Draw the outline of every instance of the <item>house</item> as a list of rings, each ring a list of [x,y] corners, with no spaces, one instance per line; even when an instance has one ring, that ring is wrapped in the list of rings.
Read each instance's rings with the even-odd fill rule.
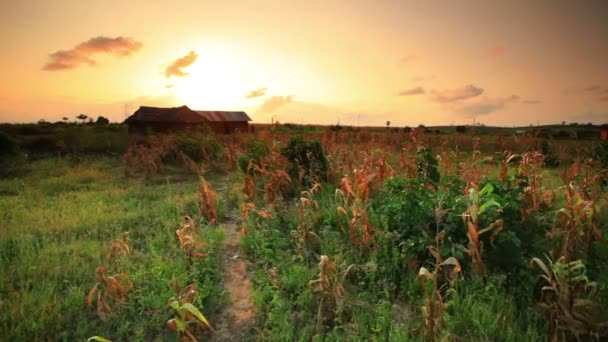
[[[250,117],[243,111],[196,111],[199,115],[207,120],[211,128],[216,132],[225,134],[239,132],[249,132],[249,121],[251,121]]]
[[[250,119],[245,112],[194,111],[186,106],[166,108],[141,106],[136,112],[124,121],[128,126],[129,135],[145,135],[148,131],[157,132],[167,132],[194,129],[202,127],[209,127],[218,133],[248,132],[249,128],[249,123]]]
[[[148,131],[159,132],[167,132],[179,130],[191,129],[201,125],[206,125],[208,121],[186,106],[167,108],[141,106],[136,112],[124,121],[128,126],[129,134],[140,135],[146,134]]]

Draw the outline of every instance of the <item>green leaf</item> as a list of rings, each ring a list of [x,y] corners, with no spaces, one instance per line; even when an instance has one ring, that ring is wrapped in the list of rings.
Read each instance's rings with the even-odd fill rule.
[[[502,207],[501,204],[496,201],[492,199],[491,199],[486,202],[482,204],[480,208],[479,207],[478,215],[480,215],[488,209],[492,207],[496,207],[500,208]]]
[[[487,183],[480,192],[479,195],[481,196],[485,196],[485,195],[493,193],[494,189],[493,185],[491,183]]]
[[[191,313],[198,319],[202,322],[207,326],[210,327],[210,325],[205,316],[193,305],[189,303],[182,304],[182,308],[185,309]]]
[[[186,327],[186,322],[182,319],[178,317],[175,318],[176,326],[178,331],[183,332]]]
[[[87,342],[95,341],[102,342],[112,342],[112,341],[99,336],[94,336],[87,339]]]

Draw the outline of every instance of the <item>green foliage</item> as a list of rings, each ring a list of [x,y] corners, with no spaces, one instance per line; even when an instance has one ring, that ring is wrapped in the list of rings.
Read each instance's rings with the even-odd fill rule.
[[[250,161],[252,161],[256,164],[259,165],[261,159],[269,155],[270,153],[270,149],[267,143],[262,140],[249,138],[246,143],[248,152],[247,154],[241,154],[237,157],[237,161],[239,166],[243,173],[251,173],[254,171],[247,169],[249,165]]]
[[[281,154],[289,160],[289,163],[286,170],[292,179],[297,180],[301,179],[303,185],[308,186],[317,181],[327,180],[328,162],[321,144],[317,139],[309,142],[305,141],[302,136],[297,135],[290,138],[286,146],[281,150]]]
[[[419,178],[424,181],[436,185],[440,182],[440,176],[437,159],[433,155],[431,150],[425,147],[420,147],[417,152],[416,159],[417,170]]]

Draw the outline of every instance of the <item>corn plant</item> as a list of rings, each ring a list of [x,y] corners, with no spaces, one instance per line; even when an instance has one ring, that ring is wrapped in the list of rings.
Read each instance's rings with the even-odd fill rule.
[[[318,183],[315,183],[310,190],[302,191],[300,200],[296,207],[298,221],[296,229],[293,233],[296,249],[299,253],[303,252],[305,248],[309,245],[312,240],[320,242],[319,236],[315,233],[311,231],[312,228],[315,223],[319,206],[317,202],[314,198],[314,193],[322,186]]]
[[[213,224],[217,222],[218,218],[217,207],[217,196],[215,192],[211,187],[204,177],[202,175],[198,177],[200,180],[197,193],[198,197],[199,210],[199,214],[205,218],[209,224]]]
[[[517,167],[516,172],[520,179],[525,179],[525,184],[523,195],[523,204],[520,210],[524,222],[533,212],[538,212],[540,208],[542,201],[541,195],[542,191],[542,183],[541,170],[544,163],[545,156],[540,152],[536,151],[534,152],[528,152],[520,155],[520,161]]]
[[[429,250],[435,259],[435,263],[433,273],[424,267],[420,268],[418,274],[419,281],[424,291],[424,303],[421,309],[424,321],[422,329],[423,335],[429,340],[434,341],[438,341],[445,336],[445,330],[447,326],[444,316],[447,309],[444,299],[448,289],[452,287],[458,276],[461,271],[461,266],[456,258],[450,257],[444,260],[441,256],[438,249],[443,242],[443,238],[445,234],[440,233],[438,239],[437,246],[428,246]]]
[[[128,236],[129,236],[128,232],[124,232],[122,238],[113,240],[108,251],[105,256],[107,262],[110,264],[114,263],[119,256],[128,256],[131,251],[130,247],[128,243]]]
[[[255,201],[257,197],[257,188],[253,179],[250,175],[246,175],[244,179],[244,186],[243,191],[244,193],[247,197],[249,202],[255,202]]]
[[[205,316],[193,304],[198,298],[199,294],[195,289],[196,285],[196,281],[182,291],[181,291],[176,282],[176,295],[170,298],[167,303],[174,313],[174,317],[167,322],[167,326],[170,330],[175,331],[182,337],[191,341],[198,341],[193,328],[198,327],[209,331],[213,331],[212,327]]]
[[[329,326],[333,325],[337,314],[341,313],[345,303],[346,297],[344,286],[344,280],[354,265],[350,265],[342,270],[339,264],[341,257],[339,256],[335,257],[333,261],[326,255],[321,255],[319,265],[318,263],[319,274],[318,278],[309,282],[309,286],[320,296],[317,317],[317,327],[319,328],[323,325]]]
[[[596,215],[599,210],[596,196],[592,196],[590,191],[588,191],[589,183],[588,177],[577,177],[580,171],[578,165],[574,164],[571,171],[566,170],[562,176],[563,179],[566,184],[562,189],[564,193],[566,201],[565,206],[556,212],[556,218],[554,226],[549,235],[552,238],[559,238],[559,245],[553,253],[555,257],[564,257],[566,262],[577,259],[581,251],[591,252],[591,245],[594,241],[603,239],[599,228],[600,224]]]
[[[547,257],[548,265],[539,258],[534,258],[530,261],[542,270],[540,277],[543,283],[541,291],[541,308],[549,321],[551,329],[550,341],[566,341],[573,337],[579,340],[584,336],[597,336],[598,330],[602,324],[597,319],[598,308],[597,300],[597,283],[589,281],[586,272],[586,268],[581,260],[567,262],[563,256],[555,262]]]
[[[201,259],[205,257],[205,253],[200,251],[206,245],[202,242],[197,240],[193,232],[187,226],[176,230],[176,234],[178,238],[180,244],[180,248],[184,253],[186,259],[191,265],[194,259]]]
[[[100,318],[105,321],[112,311],[111,305],[115,303],[118,304],[123,303],[127,298],[128,293],[133,287],[130,277],[126,274],[122,273],[115,274],[111,276],[106,275],[107,269],[102,266],[98,266],[95,272],[96,279],[96,283],[89,292],[86,300],[88,305],[91,306],[94,300],[97,304],[97,312]]]
[[[493,187],[489,183],[479,192],[474,188],[469,189],[469,202],[468,209],[462,215],[464,225],[467,227],[467,236],[469,240],[468,247],[464,250],[471,258],[475,273],[479,275],[485,275],[486,271],[482,256],[483,252],[483,241],[480,241],[480,235],[493,231],[490,240],[491,244],[504,227],[504,220],[498,219],[484,228],[480,228],[480,216],[489,209],[493,207],[501,208],[501,204],[492,199],[482,202],[482,198],[486,195],[492,193]]]

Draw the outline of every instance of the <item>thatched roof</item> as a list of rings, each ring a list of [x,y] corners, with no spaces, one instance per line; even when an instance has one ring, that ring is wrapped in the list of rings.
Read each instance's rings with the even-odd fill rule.
[[[189,124],[209,122],[209,121],[186,106],[167,108],[151,107],[141,106],[136,112],[125,120],[125,123],[191,123]]]
[[[198,111],[197,109],[196,113],[197,113],[204,118],[209,121],[216,122],[236,122],[251,121],[251,119],[245,112],[241,111]]]

